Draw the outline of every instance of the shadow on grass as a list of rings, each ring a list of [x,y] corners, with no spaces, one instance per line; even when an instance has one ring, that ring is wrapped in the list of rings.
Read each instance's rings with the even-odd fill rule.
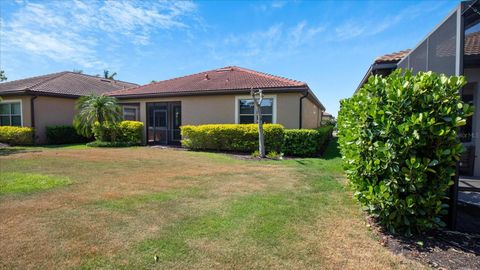
[[[7,156],[21,153],[32,152],[39,152],[37,151],[25,148],[11,147],[3,147],[1,148],[0,149],[0,156]]]
[[[328,160],[338,158],[342,157],[341,156],[340,151],[338,143],[338,139],[339,138],[335,137],[333,138],[332,138],[324,152],[322,156],[322,158]]]

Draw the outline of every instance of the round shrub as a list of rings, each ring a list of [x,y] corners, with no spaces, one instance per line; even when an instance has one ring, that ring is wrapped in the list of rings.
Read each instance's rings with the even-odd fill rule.
[[[446,225],[440,218],[448,212],[448,206],[445,202],[448,188],[453,184],[452,178],[456,173],[455,167],[463,148],[457,137],[457,128],[466,123],[466,117],[472,114],[472,108],[460,100],[459,90],[466,83],[463,77],[449,77],[431,72],[421,72],[414,76],[409,70],[403,75],[399,70],[386,77],[372,76],[364,86],[351,98],[342,100],[338,119],[339,141],[346,171],[352,187],[355,191],[354,195],[367,211],[375,217],[390,231],[408,234]]]

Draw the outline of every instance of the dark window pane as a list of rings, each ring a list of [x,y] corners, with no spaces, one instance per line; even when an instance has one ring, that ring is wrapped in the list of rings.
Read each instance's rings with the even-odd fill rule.
[[[263,115],[262,118],[263,123],[272,123],[273,117],[272,119],[272,115]]]
[[[12,125],[10,123],[10,117],[8,116],[0,116],[0,125],[3,126],[8,126]]]
[[[21,114],[20,103],[12,103],[11,106],[11,113],[15,115],[19,115]]]
[[[272,114],[273,112],[273,99],[263,99],[262,101],[261,108],[262,114]]]
[[[21,126],[21,116],[12,116],[11,120],[12,122],[12,124],[10,125],[15,126]]]
[[[0,104],[0,114],[10,114],[10,104]]]
[[[240,114],[254,114],[254,105],[253,100],[239,100],[240,110]]]
[[[129,121],[135,121],[137,120],[135,116],[136,115],[124,115],[124,120]]]
[[[240,124],[249,124],[254,123],[254,116],[240,116]]]

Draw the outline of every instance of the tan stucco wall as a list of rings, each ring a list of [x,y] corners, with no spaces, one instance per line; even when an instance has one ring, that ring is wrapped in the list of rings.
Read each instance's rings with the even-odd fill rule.
[[[302,100],[302,128],[316,128],[320,126],[321,119],[321,115],[322,113],[319,107],[316,105],[310,100],[306,98]]]
[[[31,127],[31,120],[30,101],[31,97],[29,96],[0,96],[4,103],[5,102],[12,101],[16,101],[20,100],[22,104],[22,122],[23,126],[27,127]]]
[[[236,95],[211,95],[207,96],[190,96],[171,98],[149,98],[121,99],[121,103],[140,103],[140,120],[146,124],[146,103],[153,102],[181,101],[182,110],[182,125],[216,124],[223,123],[235,123],[236,119],[235,106]],[[279,94],[267,94],[276,96],[277,105],[276,122],[283,125],[287,128],[298,128],[299,110],[299,99],[301,95],[297,93],[283,93]],[[313,112],[310,110],[304,117]],[[246,95],[237,95],[243,97]]]
[[[475,152],[476,158],[475,156],[474,175],[476,177],[480,177],[480,69],[465,69],[464,74],[466,78],[469,83],[476,82],[476,95],[474,95],[475,109],[473,120],[474,118],[473,125],[473,132],[474,130],[473,142],[471,142],[475,144]]]
[[[75,115],[75,105],[76,99],[65,98],[51,97],[40,96],[34,101],[35,105],[34,107],[35,113],[35,120],[36,138],[38,143],[46,143],[46,127],[53,125],[72,125],[73,119]]]

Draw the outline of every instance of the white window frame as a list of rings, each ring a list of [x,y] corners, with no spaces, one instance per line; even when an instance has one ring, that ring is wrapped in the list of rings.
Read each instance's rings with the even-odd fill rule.
[[[123,105],[122,108],[122,117],[125,121],[125,109],[135,109],[135,120],[133,121],[139,121],[139,108],[138,106],[128,105]]]
[[[240,123],[239,101],[242,100],[252,100],[252,97],[248,95],[243,95],[245,96],[235,96],[235,123],[238,124]],[[272,123],[275,124],[277,123],[277,95],[264,95],[263,99],[264,98],[273,100],[272,115]]]
[[[12,99],[10,100],[6,99],[4,100],[0,100],[0,104],[5,104],[16,103],[20,103],[20,113],[21,123],[21,127],[25,126],[24,125],[23,116],[23,104],[21,99]]]

